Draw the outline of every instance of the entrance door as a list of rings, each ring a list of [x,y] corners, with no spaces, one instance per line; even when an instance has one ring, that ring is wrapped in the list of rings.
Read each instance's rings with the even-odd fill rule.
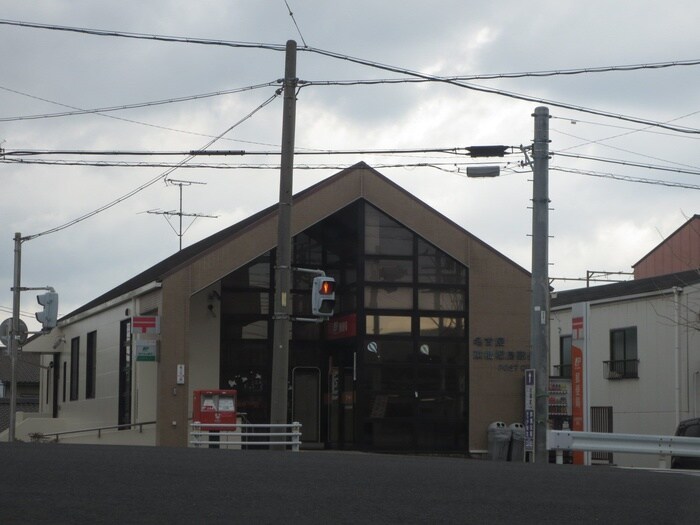
[[[320,443],[320,408],[321,372],[318,367],[295,367],[292,372],[293,390],[292,421],[302,423],[302,443]]]
[[[329,372],[329,440],[332,445],[339,448],[345,448],[354,444],[355,398],[354,367],[337,367],[331,366]]]

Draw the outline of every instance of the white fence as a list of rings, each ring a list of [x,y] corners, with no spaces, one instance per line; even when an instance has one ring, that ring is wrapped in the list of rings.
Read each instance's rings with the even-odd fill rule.
[[[547,442],[549,450],[556,450],[556,464],[563,464],[563,451],[614,452],[659,455],[659,468],[666,468],[666,461],[669,456],[681,456],[700,457],[700,439],[692,437],[653,435],[627,434],[568,431],[549,431]]]
[[[291,451],[298,451],[301,443],[301,423],[295,422],[288,424],[259,424],[241,423],[216,425],[214,430],[212,424],[193,422],[191,428],[189,444],[195,447],[226,448],[233,449],[248,449],[263,446],[291,447]]]

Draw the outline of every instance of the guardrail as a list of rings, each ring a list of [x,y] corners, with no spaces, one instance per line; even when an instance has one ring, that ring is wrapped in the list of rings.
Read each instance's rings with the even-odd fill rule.
[[[216,430],[211,430],[212,424],[193,422],[191,428],[189,444],[196,447],[225,448],[245,449],[261,446],[278,446],[291,447],[291,451],[298,451],[301,443],[301,423],[295,422],[288,424],[258,424],[244,423],[216,425]]]
[[[556,464],[563,464],[563,451],[614,452],[659,455],[659,468],[667,468],[666,459],[670,456],[683,456],[700,457],[700,439],[694,437],[611,433],[567,431],[548,431],[547,448],[556,451]]]
[[[139,427],[139,432],[142,433],[144,425],[155,425],[157,421],[147,421],[149,422],[144,422],[106,426],[88,428],[50,433],[42,433],[40,432],[29,434],[30,439],[34,442],[54,441],[59,442],[59,437],[71,434],[79,434],[84,433],[97,432],[98,438],[101,438],[102,430],[121,430]]]

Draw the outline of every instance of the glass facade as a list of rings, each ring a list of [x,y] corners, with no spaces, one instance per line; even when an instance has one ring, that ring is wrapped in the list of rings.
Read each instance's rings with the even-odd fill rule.
[[[296,236],[293,241],[293,266],[322,269],[337,280],[335,314],[328,322],[321,324],[292,322],[290,350],[290,419],[306,418],[304,434],[328,447],[395,450],[465,450],[467,446],[468,406],[468,269],[368,203],[359,200]],[[272,328],[271,315],[274,287],[274,252],[269,252],[221,280],[222,306],[220,388],[237,388],[239,409],[253,422],[269,421]],[[295,272],[292,291],[294,315],[309,317],[311,273]],[[320,410],[302,410],[316,401]]]

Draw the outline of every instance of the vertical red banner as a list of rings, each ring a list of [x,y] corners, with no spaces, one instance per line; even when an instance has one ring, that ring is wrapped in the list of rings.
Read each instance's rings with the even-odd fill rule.
[[[572,320],[572,343],[571,352],[572,374],[572,431],[584,431],[584,353],[581,347],[584,339],[584,317],[574,317]],[[573,460],[574,464],[584,464],[584,453],[576,450],[573,454]]]

